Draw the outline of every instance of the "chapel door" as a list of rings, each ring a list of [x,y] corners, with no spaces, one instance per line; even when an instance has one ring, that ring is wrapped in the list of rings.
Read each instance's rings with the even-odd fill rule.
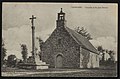
[[[62,61],[63,59],[62,55],[57,55],[56,58],[56,68],[61,68],[63,65]]]

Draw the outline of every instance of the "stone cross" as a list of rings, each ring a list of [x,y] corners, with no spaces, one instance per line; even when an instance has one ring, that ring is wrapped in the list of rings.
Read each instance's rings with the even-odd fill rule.
[[[28,18],[31,20],[32,25],[31,29],[32,27],[32,56],[35,57],[35,30],[34,23],[34,19],[35,19],[37,18],[33,16],[35,15],[32,15],[32,18]]]
[[[36,16],[35,18],[33,14],[31,19],[30,17],[30,19],[32,24],[33,27],[34,25],[34,19],[36,19]]]

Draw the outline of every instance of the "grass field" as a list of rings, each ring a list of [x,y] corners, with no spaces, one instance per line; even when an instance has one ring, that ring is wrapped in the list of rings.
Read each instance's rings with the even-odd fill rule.
[[[2,69],[2,76],[16,76],[20,77],[18,76],[23,77],[115,77],[117,76],[117,72],[116,69],[51,69],[51,68],[47,70],[27,70],[23,69],[11,68],[4,68],[6,69]]]

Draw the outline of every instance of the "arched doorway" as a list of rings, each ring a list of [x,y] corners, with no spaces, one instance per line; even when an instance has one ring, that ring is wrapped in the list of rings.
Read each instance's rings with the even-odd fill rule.
[[[63,56],[60,54],[59,53],[56,57],[56,68],[61,68],[63,65],[63,61],[62,63],[63,59]]]

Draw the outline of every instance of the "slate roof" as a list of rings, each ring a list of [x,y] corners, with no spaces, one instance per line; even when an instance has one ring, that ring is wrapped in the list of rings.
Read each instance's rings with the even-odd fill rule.
[[[68,32],[78,44],[82,46],[82,48],[86,49],[94,53],[99,54],[97,51],[97,49],[90,43],[88,39],[87,39],[83,36],[80,34],[79,34],[75,31],[67,27],[65,27]]]

